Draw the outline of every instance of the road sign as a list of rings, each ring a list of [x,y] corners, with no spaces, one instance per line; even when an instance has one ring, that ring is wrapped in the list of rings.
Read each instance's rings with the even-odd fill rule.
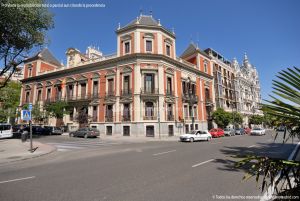
[[[32,112],[32,103],[29,103],[28,107],[30,112],[31,110]]]
[[[22,110],[21,113],[21,119],[26,121],[30,121],[31,119],[31,111],[27,110]]]

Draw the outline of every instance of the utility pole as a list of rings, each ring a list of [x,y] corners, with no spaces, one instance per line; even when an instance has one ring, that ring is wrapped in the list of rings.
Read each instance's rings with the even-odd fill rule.
[[[33,152],[33,148],[32,135],[32,113],[31,115],[31,119],[29,120],[30,128],[30,152]],[[32,112],[32,103],[29,103],[29,107],[28,105],[30,113]]]

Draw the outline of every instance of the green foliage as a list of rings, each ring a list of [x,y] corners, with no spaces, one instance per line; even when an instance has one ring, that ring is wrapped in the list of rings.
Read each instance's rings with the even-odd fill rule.
[[[16,117],[16,110],[19,105],[21,89],[21,85],[20,83],[11,81],[12,82],[8,82],[8,83],[5,87],[0,90],[0,121],[5,122],[7,121],[7,118],[12,118]]]
[[[46,104],[44,107],[45,110],[50,117],[55,117],[57,119],[62,119],[65,114],[68,114],[68,106],[67,102],[63,101],[56,101],[58,102],[50,103]]]
[[[16,70],[18,65],[22,63],[25,59],[24,55],[29,52],[32,48],[36,47],[40,47],[45,41],[45,32],[53,27],[52,14],[50,14],[46,8],[39,7],[35,8],[29,7],[24,7],[20,6],[22,4],[38,4],[45,3],[45,0],[1,0],[0,7],[0,17],[1,21],[0,26],[0,62],[5,65],[3,67],[0,71],[0,76],[9,71],[9,75],[5,81],[6,82],[1,83],[0,87],[5,86],[7,81],[10,77]],[[17,6],[9,7],[6,5],[20,5]]]
[[[217,110],[212,113],[212,117],[215,122],[218,126],[218,127],[223,128],[225,128],[232,120],[232,115],[229,113],[225,111],[223,110],[225,109],[219,108]]]
[[[281,120],[277,124],[285,125],[289,134],[288,136],[283,136],[287,139],[290,137],[295,137],[297,136],[300,140],[300,69],[296,67],[292,68],[289,68],[280,72],[277,76],[278,80],[273,80],[273,91],[272,91],[274,95],[269,95],[273,100],[266,100],[267,104],[263,104],[263,111],[268,115],[272,117],[277,120]]]
[[[258,125],[263,123],[264,121],[264,116],[258,115],[252,115],[249,119],[249,123],[252,124]]]
[[[244,181],[254,177],[257,183],[260,182],[261,184],[261,191],[263,192],[269,187],[274,188],[279,195],[299,195],[295,189],[299,189],[300,185],[300,162],[294,161],[275,159],[259,156],[255,156],[246,156],[243,160],[239,161],[236,165],[237,168],[246,168],[247,172],[243,178]],[[294,177],[295,186],[293,188],[292,185],[291,176]]]
[[[42,105],[36,104],[34,106],[33,104],[32,113],[32,119],[36,122],[43,123],[46,118],[47,120],[47,116],[45,110],[40,106]]]
[[[236,112],[230,113],[231,117],[232,115],[231,122],[231,123],[235,125],[238,124],[242,124],[243,122],[243,118],[241,114]]]

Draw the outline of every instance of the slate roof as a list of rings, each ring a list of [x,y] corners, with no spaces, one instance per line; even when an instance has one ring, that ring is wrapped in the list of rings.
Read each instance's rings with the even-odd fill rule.
[[[42,50],[33,56],[25,60],[25,62],[27,62],[39,59],[43,60],[49,63],[53,64],[57,66],[61,66],[61,64],[53,55],[47,48],[46,48]]]
[[[138,20],[138,24],[142,25],[153,26],[159,26],[158,20],[157,22],[150,14],[150,16],[144,15],[142,15],[137,18],[139,19],[136,19],[131,22],[125,26],[125,27],[133,25],[135,25],[137,22]]]
[[[186,50],[184,51],[180,57],[185,57],[190,55],[197,51],[197,49],[200,49],[196,47],[194,43],[190,43]]]

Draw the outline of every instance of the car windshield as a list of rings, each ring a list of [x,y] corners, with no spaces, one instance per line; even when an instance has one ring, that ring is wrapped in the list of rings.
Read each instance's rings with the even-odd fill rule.
[[[263,130],[260,128],[255,128],[252,130]]]
[[[189,134],[196,134],[196,131],[194,130],[192,131],[190,131]]]
[[[224,131],[230,131],[232,129],[226,128],[225,127]]]

